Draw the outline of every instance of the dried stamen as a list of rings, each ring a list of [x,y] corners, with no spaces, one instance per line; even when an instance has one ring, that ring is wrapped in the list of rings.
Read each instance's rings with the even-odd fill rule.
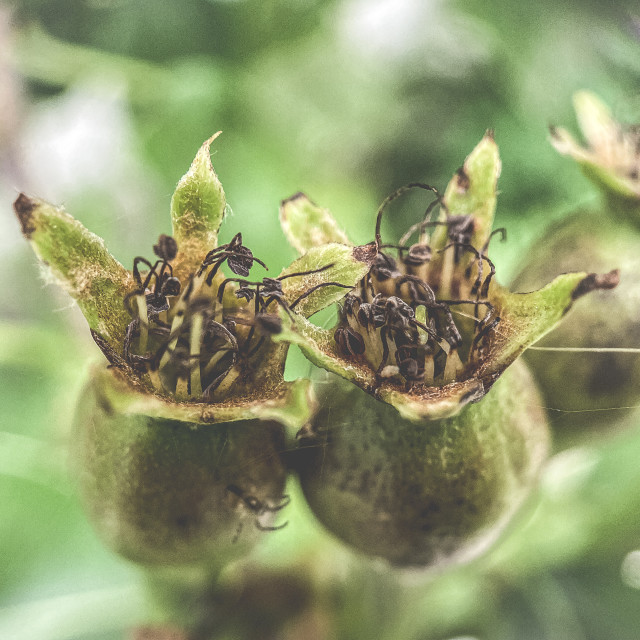
[[[132,317],[124,339],[123,361],[137,373],[145,376],[157,392],[171,394],[182,400],[216,401],[226,397],[238,376],[246,383],[251,371],[249,359],[258,354],[270,337],[282,330],[280,316],[269,311],[274,303],[293,317],[291,309],[322,286],[347,287],[339,282],[322,283],[308,289],[289,305],[284,294],[282,280],[322,272],[333,266],[254,281],[237,276],[247,275],[255,262],[267,268],[242,242],[242,236],[238,233],[231,242],[207,253],[200,268],[183,289],[170,262],[178,254],[176,242],[168,236],[161,236],[154,248],[159,260],[153,264],[140,256],[135,259],[133,271],[136,289],[124,296],[125,307]],[[236,275],[228,278],[216,278],[223,263]],[[235,295],[225,300],[225,293],[230,287]],[[147,266],[148,273],[141,273],[141,266]]]
[[[491,238],[496,234],[506,235],[503,229],[494,231],[479,250],[471,244],[476,222],[472,215],[451,215],[445,210],[446,219],[431,221],[430,216],[437,205],[444,205],[436,189],[421,183],[413,183],[398,190],[385,199],[377,212],[375,232],[379,253],[369,273],[343,301],[340,313],[340,321],[333,338],[342,356],[367,361],[381,384],[383,380],[402,380],[407,390],[420,385],[441,385],[470,376],[480,363],[488,340],[500,321],[496,308],[487,298],[496,268],[487,254]],[[421,221],[411,226],[397,244],[383,243],[380,233],[382,213],[390,202],[412,188],[431,190],[437,197],[428,207]],[[446,226],[447,245],[434,254],[426,234],[427,230]],[[462,318],[459,325],[454,319],[451,306],[473,305],[474,314],[469,315],[456,311]],[[465,252],[473,256],[470,264],[460,264]],[[419,233],[418,242],[412,245],[408,244],[414,233]],[[397,250],[397,258],[390,255],[387,250]]]

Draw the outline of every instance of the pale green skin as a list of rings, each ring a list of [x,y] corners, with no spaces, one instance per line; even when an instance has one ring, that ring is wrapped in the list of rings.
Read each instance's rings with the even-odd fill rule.
[[[286,478],[286,470],[280,456],[284,449],[284,431],[280,423],[257,420],[249,420],[206,425],[151,417],[141,414],[122,414],[113,410],[92,377],[81,396],[76,417],[74,440],[74,456],[81,494],[91,521],[107,545],[126,558],[145,565],[219,567],[244,554],[263,534],[256,526],[256,516],[228,486],[233,485],[264,503],[279,504],[282,500]],[[273,516],[265,514],[260,517],[261,524],[273,524]]]
[[[620,268],[620,283],[615,289],[595,291],[575,304],[561,325],[536,345],[580,348],[605,347],[626,347],[637,348],[640,343],[640,286],[638,280],[640,272],[640,233],[636,227],[611,219],[606,213],[585,211],[573,215],[552,226],[527,254],[532,258],[513,282],[512,290],[529,292],[560,273],[578,269],[604,271]],[[552,408],[551,423],[556,432],[559,446],[568,444],[585,429],[602,429],[619,421],[626,413],[622,408],[636,406],[640,401],[640,357],[629,353],[557,352],[529,350],[524,356],[539,384],[546,406]]]
[[[312,425],[318,439],[302,441],[299,469],[303,491],[313,512],[329,531],[358,551],[370,556],[384,558],[396,566],[432,568],[472,559],[488,548],[529,493],[548,451],[548,429],[537,392],[525,366],[519,362],[510,368],[481,402],[469,405],[455,417],[418,424],[403,419],[394,408],[377,400],[354,386],[337,380],[319,387],[319,408]]]

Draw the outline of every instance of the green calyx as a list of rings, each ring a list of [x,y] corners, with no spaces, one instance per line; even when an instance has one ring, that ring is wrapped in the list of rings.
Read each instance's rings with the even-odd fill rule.
[[[58,283],[76,300],[88,322],[94,339],[112,366],[112,371],[103,375],[106,388],[117,391],[115,400],[122,410],[205,424],[254,418],[275,419],[291,425],[301,425],[308,417],[307,382],[285,383],[283,373],[288,344],[272,340],[282,329],[278,309],[290,320],[304,319],[338,300],[367,273],[375,256],[375,250],[333,243],[314,247],[276,277],[254,279],[248,275],[256,263],[267,268],[243,243],[240,232],[228,243],[219,246],[216,239],[227,208],[224,192],[210,160],[210,146],[219,133],[203,143],[189,170],[178,184],[171,202],[172,236],[162,235],[154,246],[155,259],[136,258],[130,272],[111,256],[100,239],[62,209],[22,194],[13,205],[25,236]]]
[[[616,271],[605,275],[574,273],[561,275],[539,291],[513,294],[494,281],[495,266],[488,256],[490,242],[497,232],[505,236],[504,230],[492,231],[501,163],[493,134],[487,133],[452,179],[442,197],[429,185],[414,183],[393,193],[380,207],[376,229],[377,256],[369,272],[342,301],[338,325],[332,330],[323,330],[303,318],[292,320],[280,311],[282,330],[273,340],[297,343],[305,355],[315,364],[346,379],[395,408],[403,418],[417,422],[454,416],[467,404],[481,399],[504,371],[525,349],[555,327],[577,298],[593,290],[615,287],[619,278]],[[307,248],[314,238],[325,240],[338,228],[328,212],[316,207],[300,194],[282,204],[281,218],[295,247]],[[398,242],[383,242],[379,225],[386,206],[410,187],[434,192],[436,196],[424,215]]]
[[[587,146],[579,144],[568,131],[559,127],[551,127],[551,143],[561,154],[570,156],[578,163],[585,174],[591,180],[611,199],[617,204],[635,208],[636,212],[640,204],[640,157],[638,152],[640,144],[640,128],[636,125],[626,126],[615,120],[608,106],[592,93],[582,90],[574,95],[574,105],[580,128]]]

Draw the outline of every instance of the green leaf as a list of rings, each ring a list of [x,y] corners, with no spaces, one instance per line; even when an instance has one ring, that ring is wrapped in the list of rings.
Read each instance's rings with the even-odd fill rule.
[[[23,234],[57,282],[62,287],[76,300],[90,327],[104,338],[113,343],[121,344],[130,319],[123,305],[124,295],[133,288],[133,277],[107,250],[102,239],[89,231],[79,222],[60,208],[40,200],[21,194],[13,205],[21,225]]]
[[[303,193],[297,193],[280,203],[280,221],[284,232],[292,246],[302,255],[311,248],[330,243],[340,243],[348,245],[352,244],[345,233],[339,228],[338,224],[329,210],[319,207],[314,203]]]
[[[181,178],[172,197],[171,204],[171,215],[173,227],[173,233],[178,245],[179,253],[176,260],[183,270],[194,270],[206,253],[217,246],[218,231],[225,214],[226,202],[224,191],[211,163],[210,150],[211,143],[222,133],[220,131],[203,143],[190,167],[189,171]]]
[[[295,312],[306,317],[310,316],[343,298],[368,272],[376,254],[375,245],[371,244],[357,247],[347,246],[343,244],[332,243],[310,248],[308,252],[296,260],[280,274],[283,289],[287,302],[294,307]],[[291,275],[322,269],[330,266],[324,270],[306,275]],[[335,283],[347,286],[332,286],[327,283]]]

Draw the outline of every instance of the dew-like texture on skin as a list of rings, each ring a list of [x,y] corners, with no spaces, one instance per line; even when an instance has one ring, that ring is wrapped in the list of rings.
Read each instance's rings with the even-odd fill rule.
[[[476,557],[493,542],[527,495],[534,482],[548,449],[548,428],[532,379],[525,366],[518,362],[510,368],[481,402],[467,407],[456,417],[419,424],[402,419],[396,410],[347,383],[332,378],[330,383],[319,386],[319,410],[313,421],[314,436],[301,441],[299,468],[304,493],[315,515],[334,534],[365,555],[384,558],[394,565],[406,567],[435,567]]]
[[[557,274],[578,268],[599,271],[620,268],[620,283],[615,289],[594,291],[585,299],[577,301],[563,323],[536,345],[579,348],[636,347],[640,344],[640,286],[637,281],[640,270],[640,234],[637,229],[622,222],[615,222],[605,214],[585,211],[573,215],[552,226],[527,254],[532,258],[513,282],[512,289],[519,291],[530,291]],[[621,408],[640,404],[640,358],[630,353],[557,352],[530,350],[524,355],[537,380],[547,406],[559,410],[553,412],[551,422],[558,432],[560,444],[571,441],[571,432],[588,428],[601,428],[614,423],[626,414]],[[615,412],[599,410],[617,408]]]
[[[253,499],[260,505],[275,507],[282,503],[286,474],[280,455],[285,447],[283,427],[275,422],[250,420],[212,425],[200,425],[176,420],[152,418],[142,414],[120,414],[110,405],[92,379],[82,394],[76,417],[75,432],[75,461],[82,496],[93,524],[109,546],[127,558],[140,563],[154,565],[190,564],[220,566],[234,557],[241,556],[260,534],[257,524],[269,527],[275,518],[267,511],[259,515],[247,506],[242,498]]]

